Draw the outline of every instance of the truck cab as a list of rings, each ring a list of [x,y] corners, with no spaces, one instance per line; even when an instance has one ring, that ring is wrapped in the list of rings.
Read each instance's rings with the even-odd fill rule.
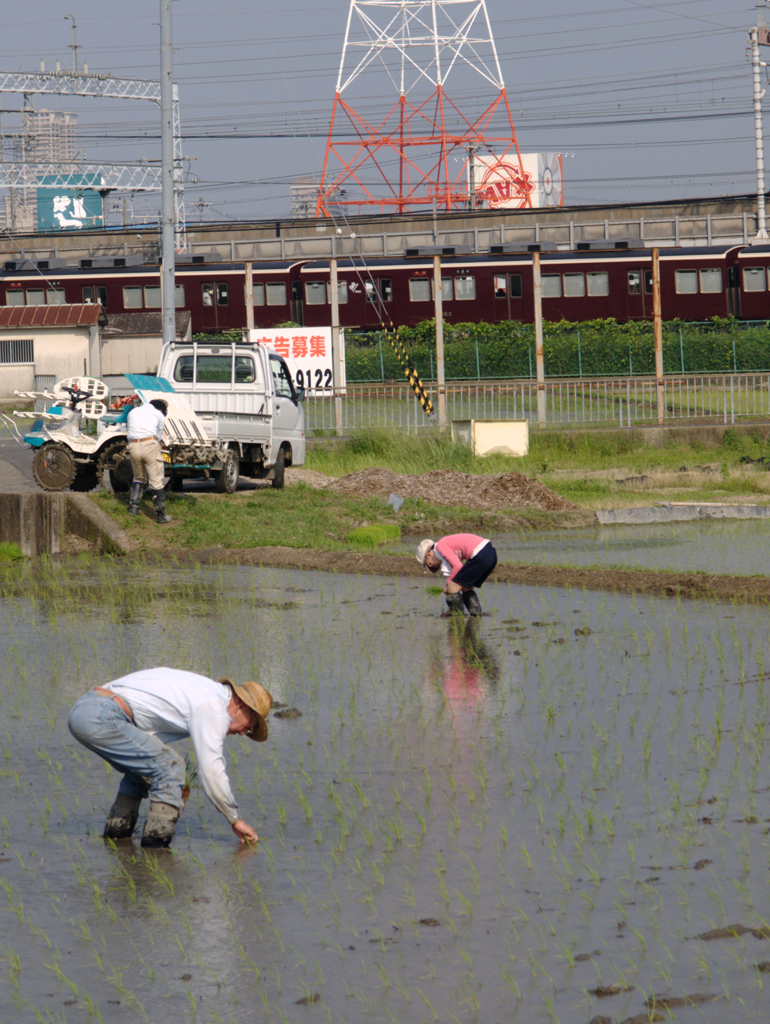
[[[246,340],[219,344],[214,340],[203,343],[173,341],[163,345],[157,374],[172,384],[174,389],[186,398],[199,417],[212,440],[226,443],[231,453],[231,474],[248,476],[271,479],[274,486],[282,486],[284,465],[302,466],[305,459],[305,433],[302,403],[305,392],[296,388],[286,361],[276,352],[263,344]]]

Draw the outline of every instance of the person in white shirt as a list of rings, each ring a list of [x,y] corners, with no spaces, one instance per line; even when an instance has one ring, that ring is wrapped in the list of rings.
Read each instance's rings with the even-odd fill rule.
[[[253,740],[264,743],[268,735],[267,717],[272,703],[271,695],[256,681],[237,685],[227,678],[216,681],[191,672],[166,667],[157,667],[134,672],[94,689],[79,698],[71,710],[68,723],[70,731],[79,742],[96,753],[124,776],[108,816],[103,836],[112,840],[130,838],[136,825],[142,798],[149,796],[150,804],[140,845],[161,848],[169,845],[184,805],[185,759],[167,744],[188,737],[192,739],[199,779],[207,796],[228,821],[241,842],[256,842],[259,836],[241,817],[227,777],[223,748],[226,735],[246,735]]]
[[[168,405],[163,399],[154,399],[149,403],[136,406],[127,414],[127,446],[132,465],[134,476],[129,495],[129,515],[137,516],[145,487],[153,496],[157,524],[166,524],[172,520],[165,512],[165,476],[161,450],[161,444]]]

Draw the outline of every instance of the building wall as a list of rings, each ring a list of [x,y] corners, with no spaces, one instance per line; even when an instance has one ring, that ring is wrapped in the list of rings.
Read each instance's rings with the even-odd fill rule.
[[[162,336],[150,336],[132,337],[123,335],[119,337],[103,337],[101,352],[101,374],[105,376],[129,373],[153,373],[157,370],[162,342]]]
[[[13,399],[15,390],[26,391],[34,390],[34,366],[30,364],[5,366],[0,364],[0,400]]]
[[[89,348],[90,328],[86,326],[81,328],[57,329],[32,329],[28,328],[0,331],[0,338],[32,337],[34,342],[34,364],[0,366],[0,398],[13,398],[13,390],[33,390],[34,375],[53,375],[58,380],[90,373]]]

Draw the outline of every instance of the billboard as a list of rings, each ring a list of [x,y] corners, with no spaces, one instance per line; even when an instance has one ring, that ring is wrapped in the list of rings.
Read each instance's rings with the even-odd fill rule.
[[[300,328],[291,327],[249,331],[249,341],[267,345],[284,358],[296,385],[305,389],[308,394],[331,395],[333,384],[332,331],[331,327]],[[340,330],[341,361],[344,368],[344,331]],[[344,378],[338,384],[338,388],[344,388],[346,382]]]
[[[47,183],[51,180],[44,177],[40,179],[36,190],[37,202],[37,221],[38,231],[82,230],[103,227],[102,200],[98,190],[102,184],[93,176],[73,176],[66,188]]]
[[[509,153],[502,157],[477,154],[475,158],[475,186],[476,198],[492,209],[508,208],[513,209],[538,208],[563,205],[562,154],[552,153],[521,154],[521,166],[515,153]]]

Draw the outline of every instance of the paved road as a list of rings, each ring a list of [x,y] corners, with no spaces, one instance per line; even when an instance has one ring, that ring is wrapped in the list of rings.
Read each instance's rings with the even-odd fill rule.
[[[0,437],[0,492],[9,493],[26,493],[38,490],[31,471],[32,453],[29,448],[20,446],[16,441],[6,437]]]

